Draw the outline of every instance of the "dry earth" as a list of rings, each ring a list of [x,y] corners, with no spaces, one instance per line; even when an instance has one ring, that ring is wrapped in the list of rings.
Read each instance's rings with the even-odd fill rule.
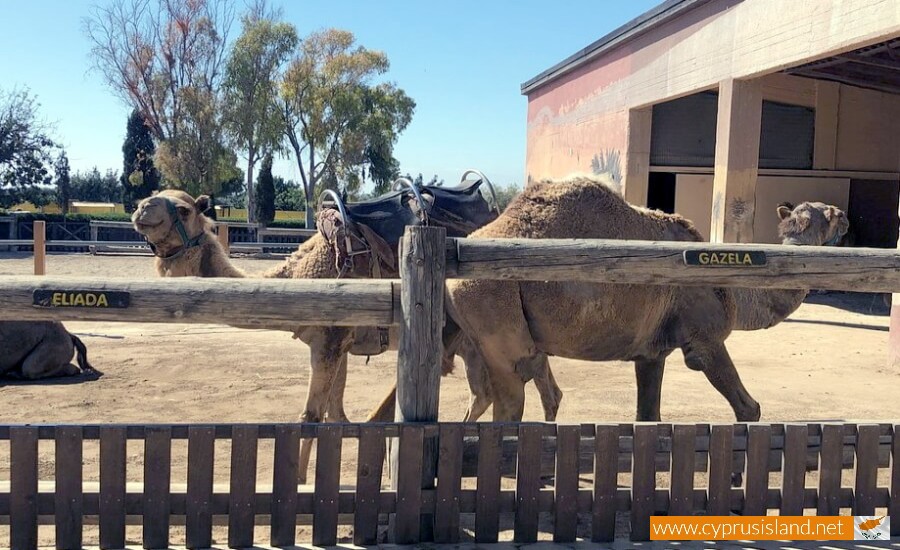
[[[66,326],[86,342],[91,362],[106,375],[95,381],[71,380],[36,383],[11,383],[0,378],[0,423],[98,423],[273,422],[295,421],[303,405],[308,377],[308,349],[285,332],[241,330],[218,325],[193,325],[71,322]],[[859,295],[814,295],[786,322],[770,330],[733,334],[726,343],[749,391],[761,404],[764,421],[787,421],[900,418],[900,405],[895,388],[900,384],[900,373],[886,367],[888,318],[881,298]],[[593,363],[554,358],[550,361],[564,396],[557,421],[564,423],[632,420],[635,408],[635,391],[632,366],[623,362]],[[677,352],[669,361],[664,385],[662,414],[665,421],[731,422],[734,418],[727,404],[699,373],[688,370]],[[345,407],[350,420],[362,420],[388,391],[394,378],[395,353],[370,358],[353,357],[350,361]],[[63,254],[47,256],[48,275],[94,275],[98,277],[154,277],[150,256]],[[461,420],[467,401],[467,388],[462,368],[441,383],[441,419]],[[0,253],[0,275],[31,275],[32,256],[21,253]],[[356,444],[349,440],[344,444],[342,483],[354,480]],[[173,449],[173,482],[185,482],[185,449],[176,444]],[[271,484],[271,449],[261,444],[258,480]],[[140,447],[129,446],[129,480],[139,481],[142,469]],[[261,272],[281,260],[240,258],[235,261],[249,272]],[[97,479],[97,449],[86,443],[85,479]],[[534,386],[529,384],[526,419],[543,419]],[[0,480],[9,480],[8,441],[0,442]],[[53,480],[52,456],[41,462],[41,479]],[[217,482],[228,480],[228,460],[215,471]],[[52,541],[52,527],[41,527],[41,543]],[[96,531],[87,530],[85,543],[96,544]],[[7,527],[0,527],[0,546],[7,540]],[[179,540],[178,528],[173,528],[173,540]],[[227,454],[227,441],[219,451]]]

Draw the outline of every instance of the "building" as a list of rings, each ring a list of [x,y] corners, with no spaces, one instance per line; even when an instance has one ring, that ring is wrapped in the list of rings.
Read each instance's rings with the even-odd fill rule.
[[[669,0],[524,83],[521,92],[528,97],[526,177],[528,181],[594,170],[610,172],[629,202],[684,214],[712,242],[777,242],[777,203],[816,200],[837,205],[847,210],[857,246],[897,247],[900,174],[900,3],[896,0]],[[900,307],[894,306],[892,334],[900,358]]]

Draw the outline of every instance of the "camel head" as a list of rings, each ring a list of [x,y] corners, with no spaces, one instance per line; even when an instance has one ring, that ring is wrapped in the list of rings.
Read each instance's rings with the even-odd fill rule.
[[[188,194],[179,190],[166,190],[140,201],[131,219],[136,231],[144,236],[157,256],[167,258],[199,244],[204,233],[213,229],[213,222],[203,214],[209,207],[209,197],[205,195],[199,196],[196,200]]]
[[[804,202],[795,207],[790,203],[782,203],[777,208],[777,213],[780,220],[779,227],[779,236],[783,239],[783,244],[817,246],[832,246],[837,244],[849,229],[849,221],[845,212],[834,206],[818,202]]]

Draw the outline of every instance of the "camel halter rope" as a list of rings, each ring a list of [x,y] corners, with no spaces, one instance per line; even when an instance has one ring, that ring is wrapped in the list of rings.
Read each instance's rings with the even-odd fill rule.
[[[177,208],[172,201],[165,199],[167,210],[175,222],[171,225],[166,237],[171,234],[173,229],[177,231],[182,242],[182,246],[175,252],[169,255],[161,255],[158,253],[157,246],[144,236],[145,241],[147,242],[154,256],[166,260],[172,260],[181,257],[188,249],[196,247],[202,243],[205,233],[203,232],[192,238],[188,237],[187,233],[178,213]]]

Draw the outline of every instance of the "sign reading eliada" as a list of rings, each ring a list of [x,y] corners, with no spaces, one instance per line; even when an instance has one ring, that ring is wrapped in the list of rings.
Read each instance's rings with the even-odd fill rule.
[[[49,307],[53,308],[64,307],[93,308],[128,308],[130,303],[130,293],[119,291],[71,290],[38,289],[33,291],[33,305],[40,307]]]
[[[683,256],[685,264],[691,266],[714,267],[756,267],[766,265],[767,261],[766,255],[764,251],[738,250],[687,250],[683,252]]]

